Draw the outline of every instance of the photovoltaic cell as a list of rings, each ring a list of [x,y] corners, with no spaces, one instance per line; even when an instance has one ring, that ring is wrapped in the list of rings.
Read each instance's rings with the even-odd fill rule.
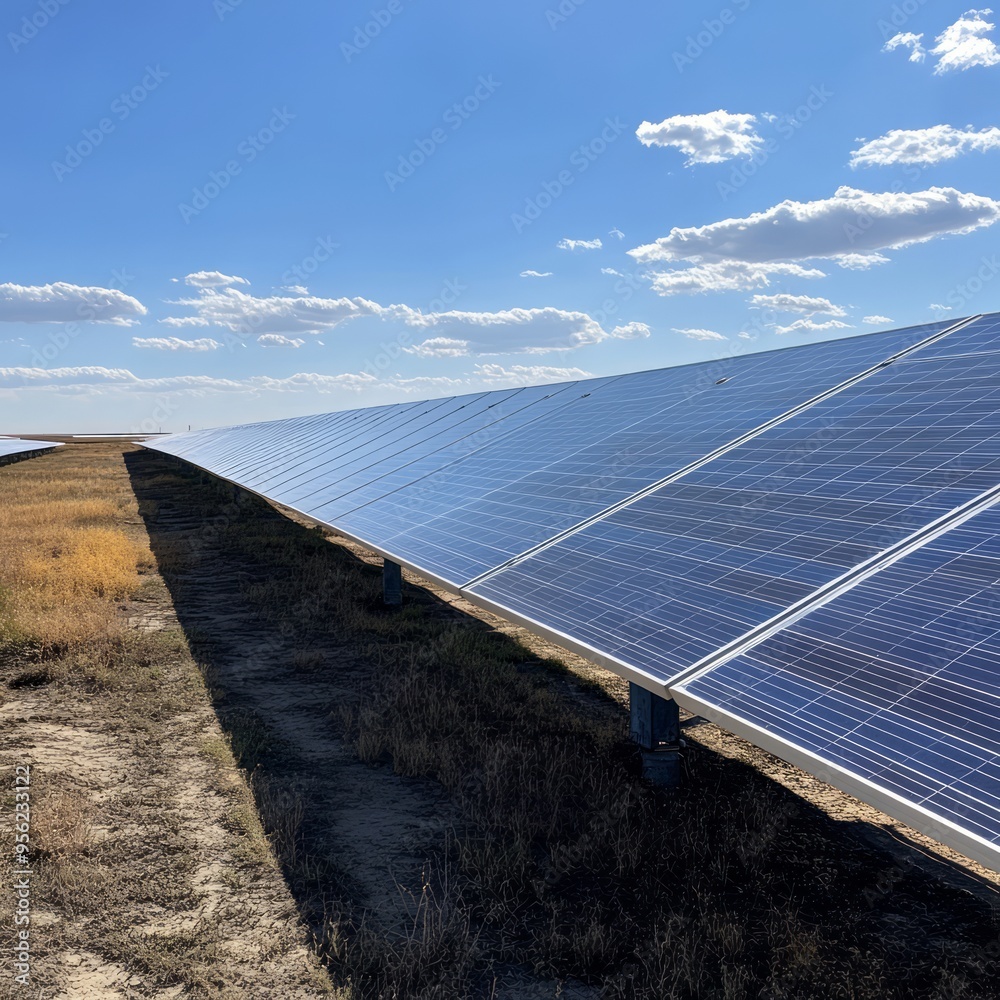
[[[965,851],[996,866],[1000,856],[1000,507],[992,507],[866,580],[745,653],[673,688],[675,696],[694,711],[732,716],[809,755],[831,764],[870,786],[867,798],[891,813],[898,798],[919,812],[909,819],[940,839],[955,840],[944,831],[949,824],[973,835]]]
[[[1000,322],[993,316],[946,337],[953,354],[922,360],[919,350],[659,489],[470,587],[469,593],[551,631],[570,636],[604,655],[666,685],[678,674],[836,578],[1000,482],[1000,354],[968,354],[965,338],[1000,337]]]

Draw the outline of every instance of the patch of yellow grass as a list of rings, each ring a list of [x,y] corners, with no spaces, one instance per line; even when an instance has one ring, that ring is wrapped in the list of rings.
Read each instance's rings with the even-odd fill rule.
[[[142,583],[140,575],[155,565],[147,540],[136,541],[122,527],[123,521],[139,517],[134,496],[127,488],[127,478],[109,475],[111,464],[122,462],[121,452],[70,447],[47,457],[0,471],[0,646],[30,641],[47,650],[63,649],[106,635],[116,614],[112,603],[132,595]]]
[[[140,553],[135,544],[118,529],[89,527],[56,532],[48,551],[36,556],[29,556],[24,563],[21,582],[29,588],[42,590],[54,600],[69,604],[75,597],[93,596],[116,599],[127,596],[139,586],[138,565]]]

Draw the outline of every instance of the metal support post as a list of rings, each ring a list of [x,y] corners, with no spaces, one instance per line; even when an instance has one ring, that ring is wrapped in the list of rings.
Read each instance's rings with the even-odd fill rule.
[[[400,564],[384,558],[383,563],[383,599],[386,606],[400,606],[402,602],[402,573]]]

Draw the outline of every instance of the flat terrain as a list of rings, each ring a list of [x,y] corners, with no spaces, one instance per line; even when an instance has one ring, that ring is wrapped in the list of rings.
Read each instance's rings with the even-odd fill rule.
[[[402,612],[381,607],[379,561],[246,495],[201,480],[152,453],[107,443],[69,445],[51,455],[0,470],[0,761],[2,765],[0,852],[12,857],[13,766],[32,765],[32,986],[16,988],[4,957],[0,998],[244,997],[469,998],[987,998],[1000,996],[1000,897],[997,878],[701,720],[688,719],[684,786],[660,791],[639,780],[639,759],[625,739],[624,685],[617,678],[410,578]],[[0,924],[11,929],[13,896],[2,891]]]

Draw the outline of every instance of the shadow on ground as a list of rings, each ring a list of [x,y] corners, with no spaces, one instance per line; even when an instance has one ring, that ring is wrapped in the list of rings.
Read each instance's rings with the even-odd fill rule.
[[[587,830],[568,825],[540,845],[530,838],[520,857],[496,855],[506,828],[487,811],[485,846],[472,864],[462,828],[476,809],[435,781],[397,776],[403,749],[389,737],[359,760],[357,709],[382,676],[401,669],[383,656],[395,613],[419,632],[423,621],[475,634],[490,630],[420,588],[407,585],[405,611],[388,613],[380,605],[381,570],[247,493],[204,480],[152,452],[127,452],[126,462],[159,568],[238,760],[249,776],[259,810],[302,915],[335,973],[363,978],[388,962],[441,968],[439,984],[414,981],[411,988],[362,996],[443,997],[685,998],[706,995],[790,997],[993,997],[998,953],[995,917],[983,896],[940,885],[878,846],[869,827],[856,839],[847,828],[747,767],[699,747],[692,756],[693,779],[674,797],[631,791],[634,815],[589,818]],[[455,891],[449,860],[458,838],[469,870],[489,884],[473,907],[437,905]],[[611,751],[594,769],[613,808],[630,782],[627,760]],[[545,885],[521,886],[524,904],[495,899],[505,866],[540,872]],[[394,718],[390,698],[385,719],[368,719],[373,734]],[[422,746],[413,752],[439,762],[441,747]],[[551,924],[551,929],[516,926],[522,919]],[[620,860],[623,831],[635,841]],[[496,754],[484,743],[484,770]],[[529,673],[548,669],[536,662],[524,664]],[[578,737],[569,718],[563,738]],[[484,916],[485,933],[468,914]]]

